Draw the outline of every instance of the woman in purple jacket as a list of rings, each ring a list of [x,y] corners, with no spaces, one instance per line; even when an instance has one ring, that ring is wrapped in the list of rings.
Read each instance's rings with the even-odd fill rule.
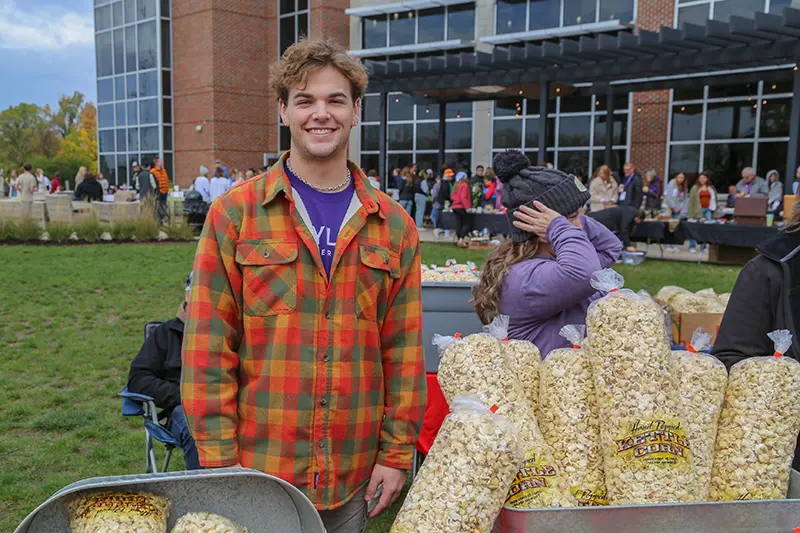
[[[493,251],[486,262],[474,300],[476,311],[484,323],[489,323],[499,314],[509,315],[509,338],[534,342],[544,358],[552,349],[568,346],[568,342],[558,334],[563,325],[584,324],[588,305],[601,295],[591,287],[590,280],[594,272],[612,266],[621,254],[621,244],[618,238],[601,224],[578,213],[590,196],[586,188],[577,178],[557,170],[531,166],[524,153],[509,151],[495,157],[494,168],[503,186],[503,203],[513,224],[511,236]]]

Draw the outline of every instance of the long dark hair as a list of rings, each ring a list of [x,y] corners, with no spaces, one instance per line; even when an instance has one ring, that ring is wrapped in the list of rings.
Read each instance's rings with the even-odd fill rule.
[[[511,267],[523,261],[534,257],[538,250],[539,242],[537,238],[519,243],[515,243],[511,240],[506,240],[491,252],[484,266],[479,284],[476,288],[472,302],[482,323],[489,324],[497,316],[500,296],[505,278]]]

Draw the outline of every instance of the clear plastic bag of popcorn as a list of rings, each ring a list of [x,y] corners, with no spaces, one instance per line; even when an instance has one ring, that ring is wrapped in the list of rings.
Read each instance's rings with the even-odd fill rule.
[[[588,342],[584,346],[593,370],[609,504],[616,505],[661,503],[690,501],[694,475],[685,422],[681,414],[679,397],[669,370],[670,347],[662,313],[631,291],[622,289],[624,279],[612,269],[596,272],[592,281],[593,288],[610,293],[591,304],[587,313]]]
[[[592,369],[588,359],[581,348],[584,338],[585,326],[567,325],[559,333],[572,344],[572,348],[556,349],[549,353],[542,364],[540,375],[541,389],[537,420],[547,443],[551,446],[557,467],[561,470],[571,493],[579,506],[595,506],[608,505],[602,452],[600,446],[600,427],[596,407]]]
[[[667,307],[671,304],[671,300],[679,294],[691,294],[691,292],[681,287],[675,286],[663,286],[658,292],[655,297],[655,300],[663,307]]]
[[[671,322],[671,318],[668,310],[664,307],[644,289],[637,292],[637,294],[644,302],[653,306],[653,308],[662,313],[664,318],[664,321],[670,344],[674,341]]]
[[[706,298],[715,298],[718,296],[713,288],[707,288],[694,293],[698,296]]]
[[[703,313],[707,312],[709,298],[704,296],[699,296],[692,293],[679,293],[670,299],[670,309],[677,313]]]
[[[81,492],[71,497],[64,503],[69,517],[71,533],[99,533],[104,532],[127,533],[166,533],[168,517],[171,509],[171,502],[165,497],[153,493],[110,490],[104,490],[93,492]]]
[[[714,501],[780,499],[785,498],[788,490],[789,476],[800,426],[800,364],[794,359],[782,356],[792,347],[792,334],[787,330],[780,330],[768,334],[775,344],[774,356],[748,358],[734,365],[731,369],[722,412],[719,423],[709,497]]]
[[[416,477],[390,531],[394,533],[489,533],[504,503],[508,489],[517,473],[523,454],[523,449],[512,422],[496,413],[474,396],[459,396],[453,399],[451,412],[445,419],[438,435]]]
[[[718,424],[727,387],[728,375],[724,365],[716,357],[699,353],[710,346],[712,335],[698,328],[693,335],[692,340],[685,351],[673,351],[670,360],[671,373],[676,381],[682,402],[683,412],[687,426],[687,434],[690,443],[695,474],[696,489],[692,491],[693,501],[708,501]]]
[[[248,529],[238,524],[223,516],[209,512],[191,512],[180,517],[171,531],[171,533],[248,533]]]

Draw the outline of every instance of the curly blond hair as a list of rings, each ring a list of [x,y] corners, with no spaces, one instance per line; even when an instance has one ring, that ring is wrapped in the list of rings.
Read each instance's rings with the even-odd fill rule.
[[[518,243],[507,239],[491,252],[483,268],[479,285],[475,289],[474,296],[471,302],[483,324],[490,324],[499,313],[499,301],[505,278],[511,267],[525,260],[533,258],[537,254],[539,242],[537,238]]]
[[[309,40],[303,39],[286,49],[279,62],[274,63],[270,68],[270,83],[277,96],[278,100],[285,102],[288,98],[290,89],[305,86],[308,74],[329,66],[336,68],[349,80],[351,87],[351,95],[354,102],[363,97],[368,83],[368,74],[366,68],[359,59],[348,55],[345,48],[331,40]]]

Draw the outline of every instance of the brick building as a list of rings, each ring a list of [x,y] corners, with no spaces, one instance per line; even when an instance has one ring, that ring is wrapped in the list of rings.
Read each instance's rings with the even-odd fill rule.
[[[288,131],[280,125],[274,95],[269,87],[268,66],[301,35],[339,40],[364,62],[442,56],[467,51],[491,52],[494,47],[513,47],[568,38],[682,26],[686,22],[704,25],[708,19],[727,21],[734,15],[752,18],[758,11],[778,14],[794,0],[331,0],[95,0],[100,167],[114,184],[128,182],[131,161],[161,156],[178,185],[190,185],[201,164],[211,168],[218,158],[229,167],[259,167],[288,147]],[[605,100],[588,82],[556,87],[547,101],[545,151],[539,154],[538,124],[541,118],[537,95],[527,95],[447,104],[444,161],[467,168],[490,164],[493,154],[508,148],[521,148],[535,161],[548,160],[563,170],[590,174],[603,160],[606,131],[612,131],[612,166],[618,170],[626,159],[633,160],[639,168],[655,168],[661,175],[710,169],[719,187],[736,180],[741,168],[752,164],[763,177],[770,168],[785,168],[792,92],[786,74],[795,64],[765,67],[760,81],[736,85],[736,71],[720,72],[717,80],[675,89],[628,93],[614,98],[612,130],[606,130]],[[390,93],[387,106],[386,160],[380,165],[379,95],[369,94],[364,99],[361,127],[353,131],[349,155],[366,169],[402,166],[414,161],[424,168],[436,168],[442,163],[438,140],[439,114],[437,104],[422,103],[405,93]]]

